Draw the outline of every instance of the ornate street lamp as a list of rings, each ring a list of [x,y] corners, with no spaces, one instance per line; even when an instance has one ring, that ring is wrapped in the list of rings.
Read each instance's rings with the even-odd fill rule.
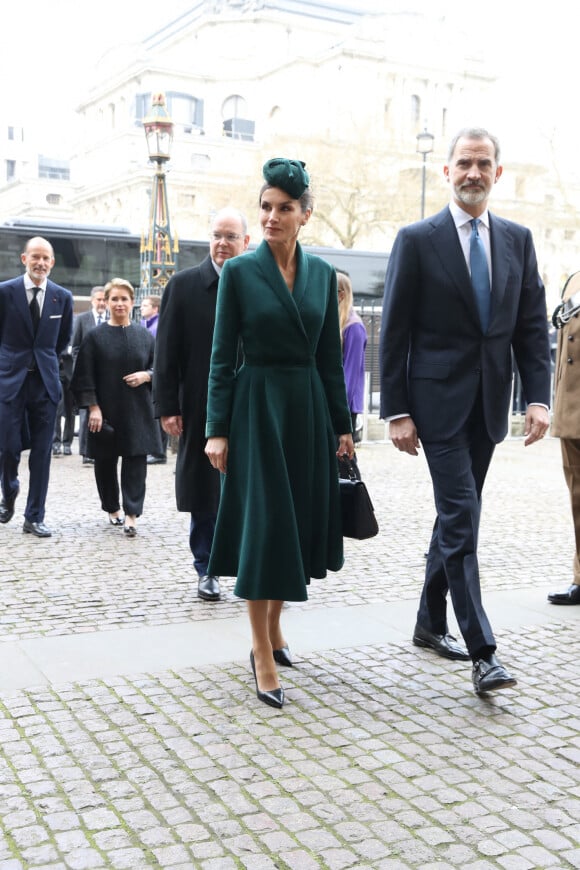
[[[149,294],[161,295],[168,281],[177,269],[179,245],[176,233],[172,238],[167,196],[165,165],[170,158],[171,147],[173,138],[173,123],[167,111],[164,93],[155,93],[152,98],[152,106],[150,112],[143,121],[149,154],[149,160],[156,164],[153,188],[151,192],[149,218],[147,234],[142,234],[140,251],[141,259],[141,282],[136,302],[138,307],[143,297]]]
[[[425,215],[425,203],[426,181],[426,161],[427,155],[433,151],[434,135],[428,132],[426,128],[422,132],[417,134],[416,138],[417,140],[417,152],[423,155],[422,176],[421,203],[421,219],[423,219]]]

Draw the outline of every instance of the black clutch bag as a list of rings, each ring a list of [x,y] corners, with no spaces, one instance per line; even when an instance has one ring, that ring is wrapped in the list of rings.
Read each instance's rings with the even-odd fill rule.
[[[103,420],[100,431],[88,431],[88,453],[93,458],[105,458],[115,453],[116,445],[115,431],[112,425],[108,421]]]
[[[340,461],[343,469],[348,469],[348,476],[339,478],[343,536],[363,540],[376,536],[379,530],[373,505],[364,482],[358,477],[352,462],[346,457],[342,457]]]

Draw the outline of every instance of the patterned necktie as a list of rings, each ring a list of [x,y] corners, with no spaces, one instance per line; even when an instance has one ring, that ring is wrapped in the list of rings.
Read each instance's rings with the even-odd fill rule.
[[[97,320],[97,325],[100,325],[102,322],[102,316],[99,312]]]
[[[472,219],[470,222],[472,226],[472,230],[470,238],[470,265],[472,286],[474,290],[482,328],[483,332],[486,333],[489,325],[491,298],[488,264],[484,246],[478,231],[479,219]]]
[[[29,307],[31,315],[34,335],[36,333],[41,315],[40,308],[37,296],[40,291],[41,287],[32,287],[33,297],[29,304]]]

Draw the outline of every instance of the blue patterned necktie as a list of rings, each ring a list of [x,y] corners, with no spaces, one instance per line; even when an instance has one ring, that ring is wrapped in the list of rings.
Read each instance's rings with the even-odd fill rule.
[[[470,221],[472,228],[470,239],[470,261],[471,279],[475,295],[483,332],[486,333],[489,325],[491,297],[488,265],[484,246],[478,231],[478,226],[481,221],[475,218]]]

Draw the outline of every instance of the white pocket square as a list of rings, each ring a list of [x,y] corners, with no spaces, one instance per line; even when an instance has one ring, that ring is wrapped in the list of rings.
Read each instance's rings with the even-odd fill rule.
[[[62,319],[62,315],[60,314],[56,314],[58,315],[51,315],[50,314],[49,319]]]

